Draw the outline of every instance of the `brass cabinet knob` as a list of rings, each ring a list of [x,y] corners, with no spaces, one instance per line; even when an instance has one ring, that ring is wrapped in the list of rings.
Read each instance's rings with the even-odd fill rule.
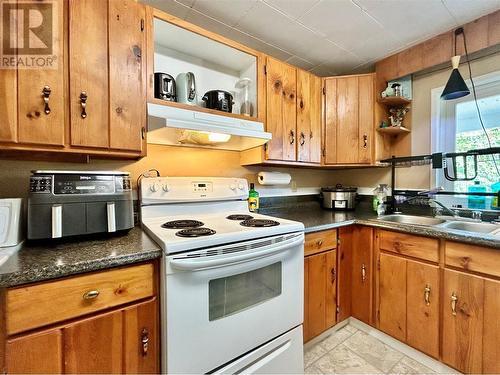
[[[86,92],[84,91],[82,91],[79,98],[80,98],[81,112],[81,117],[85,119],[87,116],[87,114],[86,109],[88,96]]]
[[[361,277],[363,284],[366,280],[366,268],[365,264],[362,264],[361,269]]]
[[[295,140],[295,134],[293,130],[290,130],[289,137],[289,142],[290,144],[294,144]]]
[[[305,135],[302,131],[300,134],[300,142],[299,140],[300,146],[304,146],[305,142]]]
[[[453,316],[456,316],[456,307],[458,299],[458,297],[455,292],[453,292],[450,298],[451,300],[451,311]]]
[[[46,115],[50,114],[51,110],[49,106],[49,99],[51,92],[51,90],[49,86],[44,86],[43,90],[42,91],[42,95],[44,102],[44,111]]]
[[[426,285],[424,289],[424,300],[426,305],[429,306],[430,304],[430,299],[431,287],[428,285]]]
[[[100,293],[98,290],[92,290],[85,292],[83,295],[83,299],[86,300],[90,300],[94,299],[98,297]]]
[[[145,328],[144,327],[141,333],[141,348],[142,356],[146,356],[148,352],[149,346],[149,333],[147,329]]]

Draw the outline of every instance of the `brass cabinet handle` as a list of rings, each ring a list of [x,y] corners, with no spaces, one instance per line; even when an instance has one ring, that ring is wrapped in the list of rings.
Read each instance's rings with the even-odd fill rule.
[[[300,134],[300,142],[299,140],[300,146],[303,146],[305,143],[305,135],[302,131]]]
[[[98,297],[100,293],[98,290],[92,290],[85,292],[83,295],[83,299],[86,300],[90,300],[94,299]]]
[[[428,285],[426,285],[424,289],[424,300],[426,305],[429,306],[430,304],[430,299],[431,287]]]
[[[365,150],[368,146],[368,138],[367,134],[364,134],[363,137],[363,148],[365,148]]]
[[[458,299],[458,297],[454,291],[451,296],[451,307],[452,315],[455,316],[456,316],[456,307]]]
[[[363,284],[366,280],[366,268],[365,264],[362,264],[361,269],[361,277]]]
[[[149,344],[149,333],[147,329],[145,328],[144,327],[141,333],[141,345],[142,351],[141,349],[142,356],[146,356],[148,354]]]
[[[81,113],[81,117],[85,119],[87,116],[86,109],[88,96],[86,92],[84,91],[82,91],[80,95],[80,102],[82,110]]]
[[[290,130],[289,139],[289,143],[292,144],[295,142],[295,135],[293,130]]]
[[[322,246],[323,242],[321,239],[317,241],[317,245],[318,247]]]
[[[44,103],[44,111],[46,115],[50,114],[51,110],[49,106],[49,99],[51,92],[51,90],[49,86],[44,86],[42,92]]]
[[[333,284],[335,282],[336,278],[336,270],[337,269],[333,268],[331,270],[331,283]]]
[[[309,138],[312,139],[313,137],[313,133],[314,132],[310,131]]]

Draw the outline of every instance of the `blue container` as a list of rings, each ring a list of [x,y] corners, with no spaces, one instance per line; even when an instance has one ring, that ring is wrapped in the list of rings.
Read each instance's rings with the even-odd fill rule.
[[[486,197],[484,196],[478,196],[470,195],[468,198],[468,208],[471,209],[485,209],[486,207]],[[474,185],[469,186],[468,188],[468,192],[472,193],[477,192],[486,192],[486,187],[481,185],[479,181],[474,181]]]

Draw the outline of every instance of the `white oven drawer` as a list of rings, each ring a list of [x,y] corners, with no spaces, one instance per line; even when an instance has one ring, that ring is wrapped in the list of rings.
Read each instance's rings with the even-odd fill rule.
[[[166,257],[166,282],[164,315],[167,319],[165,340],[167,373],[204,373],[215,369],[302,324],[303,320],[303,233],[295,233],[205,250],[203,256],[197,251]]]

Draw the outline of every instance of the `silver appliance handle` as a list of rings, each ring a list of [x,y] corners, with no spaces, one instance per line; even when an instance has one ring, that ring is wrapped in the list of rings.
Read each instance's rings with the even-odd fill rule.
[[[195,98],[196,94],[195,77],[193,73],[192,72],[188,72],[186,75],[187,80],[188,92],[188,100],[193,101]]]
[[[175,268],[181,270],[188,270],[192,271],[209,268],[229,265],[246,261],[249,261],[282,252],[287,251],[291,248],[304,243],[304,236],[298,236],[279,243],[266,246],[251,252],[242,251],[242,254],[229,253],[223,256],[218,256],[214,259],[206,259],[194,258],[190,259],[182,258],[174,258],[169,261],[170,265]]]
[[[113,202],[107,202],[107,222],[108,232],[115,232],[116,230],[116,222],[115,207],[115,203]]]
[[[53,205],[51,209],[52,213],[52,238],[61,238],[62,236],[62,205]]]

